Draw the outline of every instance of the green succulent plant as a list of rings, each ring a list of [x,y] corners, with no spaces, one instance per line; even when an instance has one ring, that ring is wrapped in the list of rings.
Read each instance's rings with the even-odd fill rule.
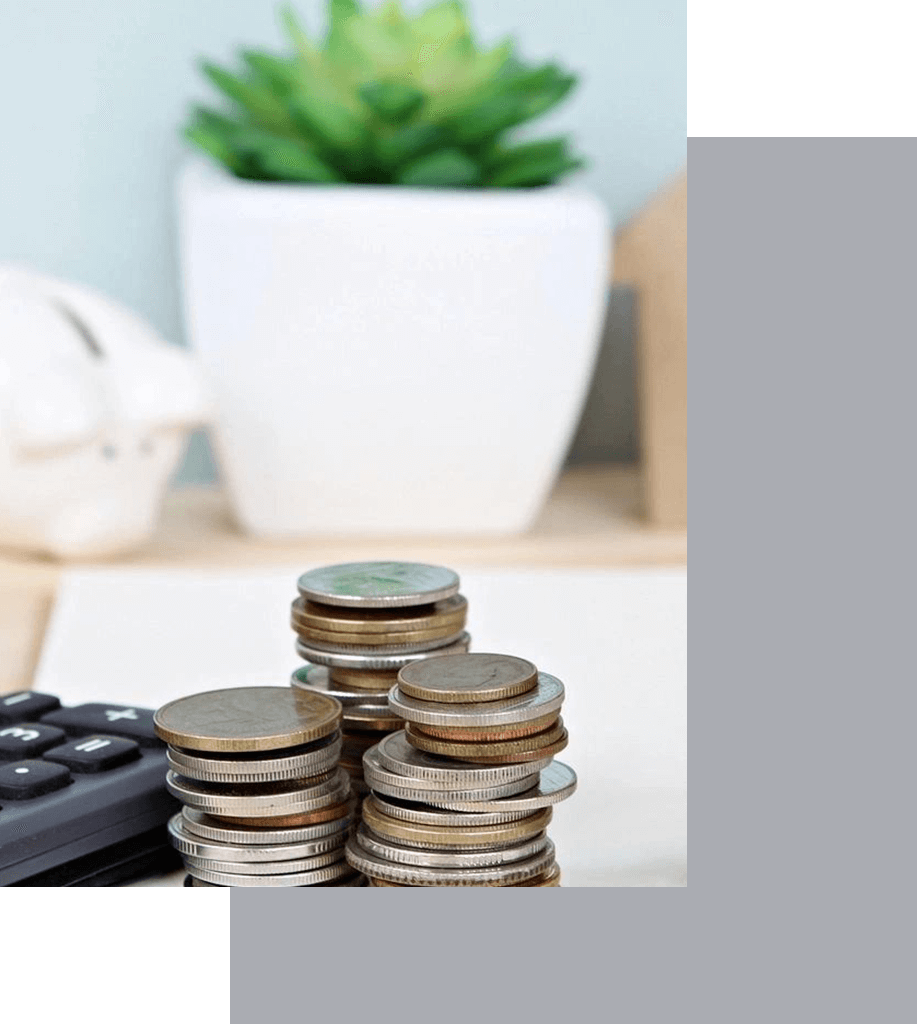
[[[256,180],[325,183],[342,182],[444,187],[529,187],[549,184],[582,164],[563,137],[514,143],[509,137],[514,129],[548,111],[571,91],[577,79],[553,63],[527,67],[514,54],[511,40],[490,49],[478,49],[462,5],[454,0],[439,3],[412,17],[404,12],[398,0],[389,0],[374,11],[364,11],[356,0],[329,0],[329,30],[321,47],[311,41],[289,8],[281,17],[294,51],[284,55],[251,50],[241,52],[242,72],[231,72],[205,61],[202,71],[232,103],[227,113],[197,106],[185,131],[187,137],[239,177]]]

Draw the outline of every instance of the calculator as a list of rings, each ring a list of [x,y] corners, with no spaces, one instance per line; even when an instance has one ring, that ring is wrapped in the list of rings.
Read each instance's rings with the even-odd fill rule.
[[[65,708],[57,696],[30,691],[0,695],[0,886],[116,886],[182,866],[180,858],[170,844],[166,824],[181,805],[165,790],[166,748],[154,733],[152,709],[96,702]]]

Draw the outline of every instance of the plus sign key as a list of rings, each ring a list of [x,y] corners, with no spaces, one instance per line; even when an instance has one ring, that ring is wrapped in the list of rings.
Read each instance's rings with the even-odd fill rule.
[[[156,736],[153,725],[153,711],[143,708],[96,703],[91,703],[69,708],[61,708],[41,717],[43,722],[63,729],[72,737],[98,733],[119,735],[135,740],[143,746],[162,746],[161,742]]]

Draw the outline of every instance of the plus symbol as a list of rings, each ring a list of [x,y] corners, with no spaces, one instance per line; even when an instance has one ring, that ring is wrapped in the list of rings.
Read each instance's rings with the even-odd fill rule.
[[[128,708],[120,711],[113,709],[106,709],[105,714],[109,722],[114,722],[121,719],[126,719],[134,721],[138,720],[137,712],[133,708]]]

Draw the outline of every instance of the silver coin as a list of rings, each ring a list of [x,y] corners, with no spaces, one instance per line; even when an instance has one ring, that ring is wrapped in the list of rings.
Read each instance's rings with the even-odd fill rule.
[[[379,836],[363,823],[354,835],[363,849],[381,858],[401,864],[425,867],[456,868],[481,868],[511,863],[533,856],[545,848],[548,840],[544,831],[534,837],[510,845],[500,846],[489,849],[447,851],[415,848],[395,842]]]
[[[372,748],[364,757],[364,781],[374,791],[397,797],[403,800],[442,805],[444,800],[480,802],[492,799],[507,797],[533,788],[539,776],[535,774],[493,785],[475,786],[458,790],[448,782],[445,790],[440,782],[421,779],[412,779],[390,771],[381,765]]]
[[[253,846],[203,840],[186,829],[182,814],[178,813],[168,823],[171,844],[182,854],[202,859],[246,863],[300,859],[321,855],[342,848],[346,838],[346,832],[340,832],[307,842]]]
[[[376,778],[371,779],[367,778],[366,783],[372,792],[395,797],[406,801],[420,803],[427,802],[434,806],[444,806],[441,799],[433,799],[434,797],[445,798],[446,794],[442,792],[438,793],[434,790],[421,790],[408,788],[398,783],[394,783]],[[458,804],[472,806],[479,802],[486,803],[490,790],[475,790],[448,794],[450,799],[454,799]],[[512,786],[525,784],[523,780]],[[512,794],[504,794],[499,799]],[[500,789],[511,788],[507,786]]]
[[[464,631],[460,629],[443,638],[399,644],[371,646],[354,644],[332,644],[309,639],[306,643],[327,654],[349,654],[364,655],[369,654],[374,657],[397,656],[431,651],[455,645],[464,635]]]
[[[167,753],[168,764],[177,774],[199,781],[221,783],[256,783],[300,779],[326,773],[335,767],[340,757],[342,746],[342,738],[339,733],[332,742],[310,752],[268,759],[207,758],[169,746]]]
[[[430,646],[417,653],[378,655],[367,653],[334,653],[309,645],[298,639],[295,646],[296,652],[301,658],[312,663],[329,667],[347,669],[393,671],[413,662],[425,658],[450,654],[467,652],[470,645],[470,635],[466,632],[462,632],[457,641],[447,646],[441,647]]]
[[[395,720],[399,722],[404,721],[396,714],[386,705],[371,705],[367,704],[351,705],[344,709],[343,726],[354,724],[359,728],[358,723],[366,720],[387,719]]]
[[[369,691],[355,692],[336,689],[330,678],[328,666],[307,664],[292,672],[291,685],[295,688],[320,692],[339,700],[344,708],[345,717],[348,706],[355,705],[362,707],[371,706],[387,707],[387,691]]]
[[[349,775],[339,767],[328,781],[316,786],[305,787],[291,787],[289,783],[271,783],[246,786],[232,786],[221,792],[204,788],[201,784],[170,771],[166,775],[166,786],[173,795],[192,808],[219,815],[235,817],[267,817],[312,811],[341,802],[349,792]]]
[[[554,863],[554,845],[549,839],[543,849],[526,860],[488,867],[470,868],[442,868],[397,864],[371,853],[362,847],[354,834],[348,841],[346,849],[347,860],[356,869],[366,875],[398,883],[469,885],[501,883],[505,885],[536,876]]]
[[[531,776],[550,764],[550,758],[524,763],[514,763],[490,766],[439,757],[413,747],[407,739],[404,729],[384,736],[372,750],[380,766],[400,775],[415,779],[441,783],[441,788],[468,789],[478,785],[492,786],[515,779]]]
[[[389,703],[392,709],[408,721],[421,724],[450,727],[482,727],[503,725],[524,722],[541,717],[561,707],[564,697],[564,687],[560,680],[548,673],[538,672],[538,685],[532,690],[519,696],[500,701],[469,703],[446,703],[418,700],[402,693],[397,685],[389,692]]]
[[[304,573],[298,580],[298,590],[306,599],[319,603],[345,607],[390,608],[429,604],[448,598],[459,590],[459,575],[447,568],[419,563],[378,561],[350,563],[323,567]]]
[[[456,828],[501,824],[520,820],[528,816],[531,812],[526,810],[482,813],[452,811],[424,804],[415,804],[390,796],[384,796],[377,792],[371,798],[381,812],[393,818],[410,823]]]
[[[298,873],[317,870],[338,862],[344,858],[344,844],[340,844],[336,849],[315,856],[278,861],[254,862],[245,863],[234,861],[222,861],[207,857],[200,857],[188,854],[182,856],[187,871],[196,867],[230,874],[271,875]]]
[[[575,772],[568,765],[554,760],[549,766],[541,771],[538,785],[527,791],[523,791],[511,796],[489,799],[479,802],[472,799],[443,794],[429,794],[425,798],[428,803],[454,811],[477,811],[486,812],[521,811],[528,813],[559,802],[568,798],[576,790],[577,780]]]
[[[186,865],[186,871],[195,878],[219,886],[242,887],[291,887],[308,886],[328,883],[337,879],[348,878],[353,874],[353,869],[344,859],[313,871],[274,875],[231,873],[194,865]]]
[[[365,876],[358,873],[352,872],[349,877],[345,877],[333,883],[339,887],[364,887],[369,884]],[[210,882],[206,882],[196,878],[189,874],[185,877],[184,887],[226,887]],[[321,885],[331,885],[332,883],[326,882],[317,884]]]

